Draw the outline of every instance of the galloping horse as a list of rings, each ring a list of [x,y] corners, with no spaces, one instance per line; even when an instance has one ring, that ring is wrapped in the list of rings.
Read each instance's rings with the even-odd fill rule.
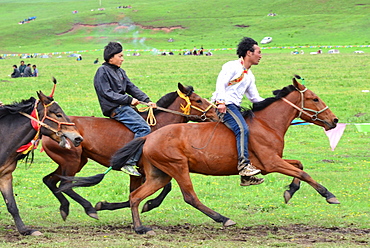
[[[174,178],[179,185],[185,201],[217,222],[221,222],[225,226],[232,226],[235,222],[209,208],[200,202],[194,190],[189,172],[215,176],[238,175],[237,166],[237,152],[234,134],[224,125],[217,123],[193,123],[185,125],[181,124],[167,126],[147,136],[133,140],[115,154],[112,159],[112,169],[118,169],[142,146],[143,152],[140,162],[146,175],[146,181],[137,189],[130,194],[130,205],[133,219],[134,229],[138,234],[149,233],[154,233],[150,228],[142,225],[138,209],[140,202],[166,185]],[[245,117],[250,127],[249,150],[250,158],[254,166],[261,169],[263,175],[275,172],[294,177],[293,181],[285,195],[291,195],[298,189],[297,180],[301,180],[308,183],[331,204],[338,204],[339,202],[334,195],[304,172],[301,162],[297,160],[286,160],[282,159],[284,144],[284,136],[292,120],[297,117],[323,127],[328,130],[336,127],[337,118],[317,95],[300,84],[293,78],[293,84],[274,92],[275,96],[253,106],[253,116]]]
[[[80,204],[85,210],[86,214],[93,218],[99,219],[96,210],[88,201],[71,189],[66,189],[68,182],[65,178],[72,177],[82,169],[89,159],[91,159],[107,167],[110,167],[110,159],[116,151],[134,138],[134,135],[127,127],[115,120],[106,118],[75,116],[70,116],[70,119],[75,123],[76,127],[83,136],[84,140],[79,147],[68,150],[62,149],[48,138],[44,136],[42,145],[47,154],[51,158],[59,165],[56,170],[43,178],[43,181],[53,193],[60,203],[60,214],[65,221],[69,213],[69,202],[63,194],[64,193]],[[162,110],[155,109],[154,114],[157,121],[156,125],[152,126],[152,132],[168,124],[179,123],[184,123],[190,120],[195,121],[218,120],[218,116],[210,103],[196,94],[191,86],[185,87],[179,83],[177,91],[166,94],[156,103]],[[134,190],[142,184],[142,177],[130,176],[130,191]],[[147,118],[148,112],[141,112],[143,118]],[[60,181],[59,189],[56,185]]]
[[[18,231],[23,235],[41,235],[41,232],[26,227],[20,217],[14,196],[12,182],[12,172],[15,170],[18,160],[26,157],[34,148],[35,142],[39,140],[39,135],[49,136],[54,143],[59,144],[62,149],[71,147],[67,138],[77,147],[83,139],[74,126],[57,103],[53,100],[52,96],[45,96],[41,91],[37,93],[39,98],[38,100],[32,97],[30,99],[9,105],[0,105],[0,142],[1,146],[0,155],[0,189],[9,212],[13,218]]]

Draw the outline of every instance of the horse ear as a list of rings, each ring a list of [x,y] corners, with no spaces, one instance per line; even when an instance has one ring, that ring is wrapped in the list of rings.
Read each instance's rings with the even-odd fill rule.
[[[52,100],[49,99],[51,98],[42,93],[42,91],[38,91],[38,93],[37,91],[38,97],[43,104],[45,105],[49,104]]]
[[[40,100],[40,101],[44,103],[45,102],[47,98],[46,95],[43,94],[42,91],[38,91],[37,93],[38,97]]]
[[[304,90],[305,88],[305,86],[304,86],[297,81],[296,78],[298,79],[302,78],[300,76],[296,75],[295,76],[293,79],[293,84],[296,88],[300,90]]]
[[[187,93],[185,88],[179,81],[178,85],[178,89],[183,93],[186,94]]]

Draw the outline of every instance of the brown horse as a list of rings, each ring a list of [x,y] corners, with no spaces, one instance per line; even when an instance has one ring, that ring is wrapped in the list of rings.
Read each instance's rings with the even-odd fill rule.
[[[143,146],[143,153],[140,161],[146,176],[146,181],[137,189],[130,194],[130,205],[133,219],[134,229],[137,233],[153,233],[151,229],[141,224],[138,208],[141,201],[169,183],[173,177],[179,185],[185,201],[217,222],[222,222],[225,227],[236,223],[202,204],[194,191],[189,172],[215,176],[238,175],[237,166],[237,152],[234,133],[224,125],[217,123],[195,123],[186,125],[180,124],[167,126],[147,136],[133,140],[117,152],[112,159],[112,165],[114,169],[120,168],[136,150]],[[264,175],[275,172],[294,177],[294,180],[301,180],[307,182],[332,204],[338,204],[339,202],[334,195],[304,172],[302,164],[297,160],[283,160],[284,136],[292,120],[297,117],[323,127],[328,130],[336,127],[337,118],[317,95],[300,84],[293,78],[293,84],[278,91],[274,91],[275,97],[269,98],[258,104],[254,105],[252,118],[245,117],[250,127],[249,152],[252,163],[261,170]]]
[[[37,143],[40,135],[49,136],[53,143],[59,144],[62,149],[70,147],[68,139],[77,147],[83,139],[74,126],[57,103],[53,100],[52,96],[48,97],[41,92],[38,92],[38,100],[32,97],[28,100],[13,104],[0,106],[0,142],[1,146],[0,159],[0,189],[9,212],[13,217],[18,232],[23,235],[41,235],[41,232],[29,228],[25,226],[20,216],[14,197],[12,182],[12,172],[15,170],[18,160],[27,157],[30,152],[33,152],[34,144]]]
[[[96,209],[85,199],[70,188],[68,188],[69,183],[67,179],[76,175],[83,167],[87,162],[89,158],[107,167],[110,167],[110,158],[116,151],[134,138],[134,135],[127,127],[115,120],[104,118],[76,116],[70,116],[70,118],[75,124],[80,133],[83,135],[84,139],[80,146],[69,150],[62,149],[48,138],[44,136],[42,145],[47,154],[51,158],[59,165],[56,170],[43,178],[43,181],[53,193],[60,203],[60,214],[65,221],[69,213],[69,202],[63,194],[64,193],[80,204],[84,208],[87,215],[94,218],[98,219]],[[168,124],[179,123],[184,123],[190,120],[195,121],[219,120],[215,110],[210,103],[196,94],[191,86],[185,87],[179,83],[177,91],[169,93],[162,97],[157,103],[161,110],[157,109],[153,111],[157,121],[156,125],[152,126],[152,132]],[[134,176],[130,178],[130,191],[134,190],[142,184],[142,178]],[[147,118],[148,112],[142,112],[143,118]],[[60,182],[59,188],[56,186]]]

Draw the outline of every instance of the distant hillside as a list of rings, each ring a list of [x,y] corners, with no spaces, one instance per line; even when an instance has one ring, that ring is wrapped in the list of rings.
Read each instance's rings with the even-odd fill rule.
[[[111,0],[86,0],[82,1],[64,0],[55,0],[43,1],[35,0],[26,2],[22,1],[2,1],[1,5],[0,26],[1,31],[0,46],[0,53],[17,53],[54,52],[97,49],[103,48],[108,41],[115,40],[121,41],[127,49],[191,49],[195,46],[209,48],[223,48],[234,47],[242,36],[250,36],[259,41],[266,36],[273,36],[273,42],[267,46],[317,45],[366,45],[370,44],[369,24],[370,2],[365,0],[301,0],[297,1],[285,0],[274,1],[268,0],[253,1],[249,0],[232,0],[224,1],[220,0],[206,1],[185,0],[181,1],[165,0],[136,0],[131,2]],[[17,24],[21,21],[30,17],[36,17],[36,19],[24,24]],[[275,16],[269,16],[268,13],[275,13]],[[171,37],[174,42],[167,42]]]

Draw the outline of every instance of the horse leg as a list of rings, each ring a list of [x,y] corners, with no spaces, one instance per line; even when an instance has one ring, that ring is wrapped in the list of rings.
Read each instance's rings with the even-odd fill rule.
[[[63,183],[58,175],[64,175],[73,176],[87,163],[87,159],[80,158],[75,161],[81,161],[79,165],[74,161],[64,161],[66,160],[61,161],[53,158],[50,154],[48,154],[53,160],[59,164],[58,168],[53,172],[43,178],[44,184],[49,188],[60,203],[60,208],[59,206],[61,216],[64,221],[66,220],[69,214],[69,208],[70,204],[67,198],[63,194],[63,192],[58,192],[59,188],[57,187],[57,183],[61,181],[61,186]],[[72,189],[64,192],[66,194],[81,205],[85,210],[86,214],[93,218],[98,219],[97,213],[91,203],[82,197],[73,190]]]
[[[95,209],[98,211],[105,210],[115,210],[123,208],[127,208],[130,207],[130,203],[129,201],[113,203],[110,203],[106,201],[100,201],[95,205]],[[136,189],[142,185],[144,179],[143,177],[131,176],[130,177],[130,192],[134,191]]]
[[[57,170],[51,173],[43,178],[43,182],[50,190],[60,203],[60,208],[59,206],[61,216],[64,221],[66,220],[68,215],[69,215],[69,206],[70,204],[68,200],[62,193],[63,192],[57,193],[58,189],[56,185],[60,180],[60,178],[56,175],[58,174],[57,171],[59,171],[60,165]]]
[[[147,177],[145,183],[137,189],[133,191],[130,195],[130,204],[132,216],[134,227],[135,232],[139,234],[144,234],[155,235],[154,231],[149,227],[143,226],[140,217],[138,209],[140,202],[147,197],[151,195],[170,182],[171,177],[156,168],[153,167],[151,168],[152,174],[146,173]]]
[[[19,214],[19,210],[18,210],[14,196],[13,188],[12,183],[13,178],[12,177],[12,173],[15,169],[16,163],[15,163],[8,166],[3,165],[2,168],[9,167],[14,167],[13,169],[8,171],[3,174],[2,175],[3,171],[0,171],[0,190],[1,192],[7,207],[8,212],[12,215],[14,221],[17,229],[20,234],[25,235],[29,235],[38,236],[43,234],[37,230],[30,229],[26,227],[21,218]]]
[[[196,194],[193,188],[193,187],[189,173],[189,172],[186,173],[182,172],[175,175],[174,174],[174,178],[178,183],[180,188],[183,195],[184,201],[189,204],[217,222],[222,222],[225,227],[231,226],[236,224],[235,222],[211,209],[201,203]]]
[[[172,188],[171,182],[169,182],[163,189],[161,193],[155,198],[147,201],[144,205],[142,209],[142,213],[150,211],[155,208],[159,207]],[[130,206],[130,202],[129,201],[113,203],[110,203],[106,201],[100,201],[95,205],[95,209],[98,211],[105,210],[114,210],[131,207]],[[134,191],[136,189],[142,184],[142,180],[140,177],[132,176],[130,178],[130,192]]]
[[[97,212],[90,202],[77,193],[72,189],[67,189],[69,190],[62,191],[70,197],[75,201],[81,205],[84,209],[86,214],[91,217],[95,219],[99,219],[97,213]],[[67,182],[63,180],[62,180],[60,184],[60,186]]]
[[[142,209],[142,213],[147,212],[155,208],[159,207],[165,198],[171,190],[172,189],[172,185],[170,181],[169,183],[165,185],[161,193],[155,198],[147,201],[144,205]]]
[[[290,185],[289,184],[289,189],[284,192],[284,195],[285,203],[288,203],[295,193],[297,191],[300,189],[300,184],[301,180],[297,178],[293,178],[293,179]],[[303,170],[303,166],[301,162],[298,160],[289,160],[285,159],[285,161],[299,169]]]
[[[321,196],[325,197],[327,202],[331,204],[338,204],[340,203],[334,195],[323,186],[316,182],[309,174],[298,168],[290,164],[279,157],[277,161],[271,161],[271,163],[263,163],[266,171],[266,169],[271,169],[267,172],[271,173],[272,172],[276,172],[296,178],[306,182],[312,186]],[[271,164],[271,167],[265,165],[270,164]]]

